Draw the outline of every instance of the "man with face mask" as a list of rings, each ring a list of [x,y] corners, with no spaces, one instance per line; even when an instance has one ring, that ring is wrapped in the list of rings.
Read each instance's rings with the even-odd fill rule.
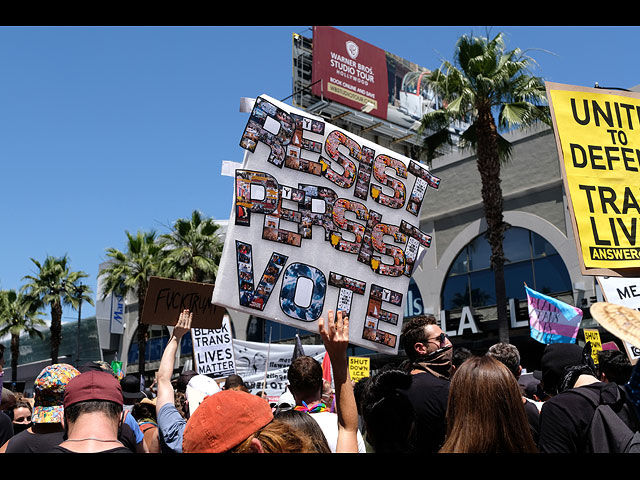
[[[452,345],[447,336],[436,323],[436,317],[425,315],[412,318],[402,326],[401,343],[408,358],[403,367],[412,375],[412,385],[407,389],[401,391],[407,398],[413,406],[416,415],[415,422],[416,427],[414,445],[415,453],[436,453],[443,444],[446,431],[445,417],[448,397],[452,364]]]

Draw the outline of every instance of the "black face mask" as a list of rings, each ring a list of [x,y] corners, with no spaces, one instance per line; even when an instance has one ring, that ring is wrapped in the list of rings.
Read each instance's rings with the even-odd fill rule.
[[[13,427],[14,435],[15,435],[31,427],[34,424],[31,422],[27,423],[13,423]]]

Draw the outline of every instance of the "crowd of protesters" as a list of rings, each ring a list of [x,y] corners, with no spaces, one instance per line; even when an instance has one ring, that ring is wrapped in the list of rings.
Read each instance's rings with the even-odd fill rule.
[[[400,364],[387,367],[355,383],[349,378],[347,356],[350,323],[339,311],[319,320],[319,332],[331,361],[334,389],[328,392],[319,362],[305,355],[295,358],[288,370],[288,387],[277,403],[271,403],[261,395],[252,394],[237,374],[220,382],[188,370],[174,378],[176,353],[182,337],[191,329],[192,314],[185,310],[179,317],[164,352],[152,387],[142,391],[138,377],[130,374],[120,379],[106,362],[89,362],[77,367],[60,363],[48,366],[35,378],[33,399],[3,388],[0,408],[0,453],[443,453],[581,453],[615,451],[639,452],[640,444],[640,373],[621,351],[601,351],[596,368],[589,345],[551,344],[544,349],[538,371],[524,376],[517,347],[499,342],[480,355],[454,346],[431,315],[409,319],[403,326],[401,340],[407,359]]]

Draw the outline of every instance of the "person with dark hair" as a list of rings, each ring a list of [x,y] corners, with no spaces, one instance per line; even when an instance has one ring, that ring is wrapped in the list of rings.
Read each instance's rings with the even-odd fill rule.
[[[338,417],[336,413],[331,412],[329,406],[322,401],[323,379],[322,365],[312,357],[304,356],[295,358],[289,367],[287,374],[289,389],[293,396],[296,404],[294,409],[307,412],[317,422],[324,433],[332,452],[336,452],[338,433]],[[366,453],[366,448],[359,431],[358,433],[358,443],[360,453]]]
[[[250,391],[245,384],[241,376],[233,374],[226,378],[223,388],[225,390],[230,390],[230,389],[243,391],[248,392]]]
[[[516,346],[512,344],[504,342],[500,342],[491,346],[488,350],[487,354],[504,364],[513,375],[517,382],[520,378],[522,373],[521,358],[520,353]],[[521,389],[522,399],[526,414],[534,440],[537,443],[539,432],[539,408],[534,402],[529,400],[524,394],[522,387]]]
[[[9,453],[41,453],[60,443],[63,439],[65,431],[63,425],[64,397],[65,389],[70,381],[81,373],[73,366],[66,364],[54,364],[44,368],[36,378],[34,382],[34,402],[32,414],[32,426],[13,436],[0,450]]]
[[[540,417],[540,429],[538,445],[542,453],[588,453],[590,448],[587,433],[592,420],[599,405],[608,405],[621,416],[632,431],[638,431],[639,427],[635,412],[630,411],[625,391],[616,384],[603,382],[598,379],[591,353],[591,346],[588,342],[584,348],[574,344],[562,344],[547,344],[541,359],[541,384],[544,391],[549,397],[542,406]]]
[[[122,390],[119,381],[113,376],[106,372],[94,371],[87,371],[70,380],[64,393],[64,421],[66,433],[66,439],[57,446],[50,449],[47,453],[132,453],[130,449],[124,446],[118,439],[119,428],[123,406]]]
[[[514,376],[505,365],[491,356],[485,355],[471,358],[462,364],[460,368],[452,378],[447,410],[447,428],[446,439],[440,451],[442,453],[536,453],[537,449],[526,418],[519,386]]]
[[[437,324],[435,317],[427,315],[412,318],[402,326],[401,343],[408,358],[402,368],[413,376],[410,388],[399,390],[406,396],[413,407],[416,416],[415,421],[415,440],[412,449],[419,453],[436,453],[443,444],[446,431],[446,412],[452,368],[452,352],[453,346],[448,337]]]
[[[13,420],[12,418],[14,435],[19,433],[31,427],[32,425],[32,412],[33,408],[30,402],[20,396],[17,401],[13,408]]]
[[[130,415],[136,420],[143,435],[145,444],[148,452],[151,453],[161,453],[157,423],[155,409],[155,399],[152,400],[145,398],[133,406]]]
[[[602,350],[598,352],[598,371],[600,380],[604,382],[613,382],[621,386],[625,385],[630,380],[632,369],[633,368],[627,356],[624,352],[617,350]]]
[[[359,399],[364,425],[365,437],[375,453],[406,453],[411,450],[412,438],[414,431],[415,415],[413,407],[406,396],[400,393],[400,389],[408,389],[411,384],[413,376],[401,370],[389,369],[372,376],[363,386]]]

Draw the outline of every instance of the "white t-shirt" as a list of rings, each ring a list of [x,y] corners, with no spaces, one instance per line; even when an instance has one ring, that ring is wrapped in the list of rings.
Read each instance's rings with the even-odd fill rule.
[[[336,448],[338,433],[338,417],[336,413],[326,411],[324,412],[310,413],[311,417],[318,423],[325,436],[330,449],[332,453],[336,453]],[[358,453],[366,453],[366,447],[361,434],[359,430],[357,433],[358,449]]]

